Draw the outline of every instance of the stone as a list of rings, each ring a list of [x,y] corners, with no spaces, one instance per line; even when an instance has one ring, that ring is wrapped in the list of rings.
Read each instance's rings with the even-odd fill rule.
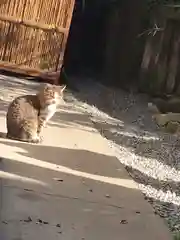
[[[169,122],[176,122],[180,123],[180,113],[167,113],[165,114],[154,114],[154,116],[153,117],[156,122],[159,126],[164,126]]]
[[[165,128],[168,133],[177,133],[180,128],[180,123],[179,122],[171,121],[169,122],[168,122]]]

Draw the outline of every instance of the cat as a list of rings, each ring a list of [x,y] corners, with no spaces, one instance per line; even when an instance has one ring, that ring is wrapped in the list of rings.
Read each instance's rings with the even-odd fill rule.
[[[6,136],[7,138],[21,141],[34,143],[38,143],[42,141],[41,133],[43,128],[45,127],[47,123],[55,113],[58,105],[63,99],[63,93],[66,87],[65,85],[59,86],[46,83],[41,85],[39,90],[37,94],[33,95],[26,95],[15,98],[9,105],[6,117],[7,134]]]

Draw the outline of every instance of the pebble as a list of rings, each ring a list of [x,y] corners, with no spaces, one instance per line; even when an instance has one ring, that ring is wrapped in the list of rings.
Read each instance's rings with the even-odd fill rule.
[[[140,211],[136,211],[136,214],[141,214],[141,212]]]
[[[63,182],[64,180],[60,178],[54,178],[52,179],[59,182]]]
[[[32,222],[32,218],[29,216],[27,219],[23,220],[23,221],[27,223]]]
[[[120,224],[128,224],[128,221],[126,220],[122,220],[121,219]]]
[[[46,225],[50,223],[46,221],[43,221],[43,225],[44,224]]]
[[[44,222],[40,219],[39,218],[36,222],[36,224],[42,224]]]
[[[7,225],[9,223],[6,221],[2,221],[3,224]]]
[[[110,195],[108,194],[105,195],[106,198],[110,198]]]

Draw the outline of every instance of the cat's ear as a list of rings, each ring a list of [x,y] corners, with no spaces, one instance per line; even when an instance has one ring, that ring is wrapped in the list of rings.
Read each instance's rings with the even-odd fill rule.
[[[59,86],[61,93],[64,92],[65,88],[66,90],[66,85],[61,85]]]

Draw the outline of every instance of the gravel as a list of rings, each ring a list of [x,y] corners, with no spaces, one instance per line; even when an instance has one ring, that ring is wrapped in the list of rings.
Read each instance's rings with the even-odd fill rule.
[[[108,140],[110,146],[121,163],[123,163],[131,176],[138,184],[139,188],[144,194],[145,198],[152,204],[155,213],[158,214],[166,220],[170,230],[174,233],[180,232],[180,137],[164,133],[158,129],[152,119],[151,113],[148,110],[148,97],[133,90],[128,92],[118,89],[108,88],[91,80],[83,81],[75,79],[72,81],[76,83],[76,87],[79,91],[71,95],[71,101],[76,108],[89,114],[98,131]],[[69,95],[66,99],[70,99]]]

